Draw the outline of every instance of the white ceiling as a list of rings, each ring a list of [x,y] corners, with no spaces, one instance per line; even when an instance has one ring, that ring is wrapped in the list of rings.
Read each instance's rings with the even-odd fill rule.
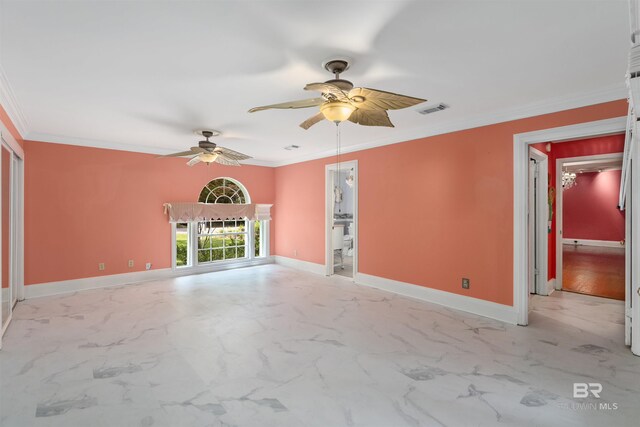
[[[452,108],[426,117],[415,112],[416,108],[389,112],[396,129],[367,128],[348,123],[343,126],[343,143],[347,149],[396,142],[463,127],[607,100],[623,97],[629,34],[627,1],[292,1],[0,1],[0,65],[25,121],[21,124],[30,139],[161,153],[184,150],[198,140],[191,132],[198,128],[214,128],[224,132],[217,142],[273,165],[329,154],[335,146],[334,127],[325,121],[304,132],[297,124],[315,113],[313,109],[246,112],[254,106],[315,96],[302,90],[306,83],[332,78],[320,64],[333,55],[353,58],[351,69],[342,76],[360,85],[429,99],[428,103],[445,102]],[[300,150],[284,151],[289,144],[301,145]]]

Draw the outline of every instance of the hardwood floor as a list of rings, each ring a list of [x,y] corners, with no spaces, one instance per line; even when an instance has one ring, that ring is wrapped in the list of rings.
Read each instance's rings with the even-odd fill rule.
[[[568,291],[620,300],[624,300],[625,294],[625,248],[615,248],[587,246],[564,245],[563,247],[563,290]]]

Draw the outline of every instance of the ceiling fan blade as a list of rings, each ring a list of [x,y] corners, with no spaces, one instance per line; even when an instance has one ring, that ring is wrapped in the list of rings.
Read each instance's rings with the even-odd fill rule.
[[[239,162],[237,160],[227,157],[223,154],[218,154],[217,158],[215,160],[217,163],[228,166],[241,166]]]
[[[352,122],[360,125],[369,126],[374,126],[395,127],[390,120],[388,115],[385,110],[366,110],[356,109],[351,115],[348,120]]]
[[[246,160],[251,158],[252,157],[227,148],[225,147],[217,146],[214,151],[216,153],[235,160]]]
[[[312,98],[310,99],[300,100],[281,103],[263,106],[251,108],[249,111],[251,113],[264,110],[271,109],[291,109],[306,108],[310,107],[317,106],[325,102],[325,98]]]
[[[317,114],[307,119],[299,125],[303,128],[303,129],[308,130],[310,127],[324,119],[324,115],[321,113],[317,113]]]
[[[195,154],[191,151],[186,151],[182,152],[175,153],[159,156],[160,157],[181,157]]]
[[[406,108],[426,101],[426,99],[417,98],[368,88],[358,87],[350,90],[348,96],[352,102],[358,109],[373,110],[393,110]],[[358,102],[359,97],[363,99],[362,101]]]
[[[326,100],[334,100],[346,102],[349,102],[349,98],[345,92],[341,90],[338,86],[328,83],[310,83],[305,86],[304,89],[310,91],[314,91],[321,92]]]
[[[187,163],[188,166],[192,166],[200,162],[201,161],[199,157],[200,156],[195,156],[187,162]]]

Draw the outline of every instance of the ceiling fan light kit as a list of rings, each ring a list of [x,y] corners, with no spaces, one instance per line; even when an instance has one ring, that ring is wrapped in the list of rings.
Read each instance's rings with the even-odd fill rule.
[[[351,115],[356,109],[356,107],[350,103],[346,102],[338,101],[334,101],[325,103],[320,106],[320,110],[324,117],[328,120],[337,124],[348,119]]]
[[[306,130],[315,124],[325,119],[337,123],[348,120],[358,125],[394,127],[386,111],[407,108],[425,102],[426,99],[412,97],[379,90],[361,87],[356,87],[349,81],[340,78],[340,74],[349,68],[349,62],[343,59],[328,60],[324,65],[325,69],[334,74],[334,78],[325,82],[307,84],[304,89],[310,91],[318,92],[322,95],[317,98],[287,102],[256,107],[249,110],[250,113],[270,109],[294,109],[314,107],[319,107],[320,111],[300,124],[302,128]]]
[[[209,140],[209,138],[220,135],[220,131],[210,130],[198,130],[194,133],[205,137],[205,140],[199,141],[197,147],[191,147],[189,151],[174,153],[160,157],[182,157],[191,156],[190,160],[186,163],[189,167],[201,162],[209,165],[214,162],[224,165],[231,166],[240,166],[239,161],[250,159],[251,157],[227,148],[219,146],[215,143]]]

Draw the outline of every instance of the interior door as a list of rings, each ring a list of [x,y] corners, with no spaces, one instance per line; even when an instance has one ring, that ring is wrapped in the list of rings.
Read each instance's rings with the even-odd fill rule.
[[[536,292],[537,279],[536,274],[538,265],[537,264],[537,224],[536,214],[538,209],[536,203],[537,199],[536,176],[537,163],[535,159],[530,159],[529,163],[528,206],[528,282],[529,294],[535,294]]]
[[[19,270],[18,241],[18,196],[17,183],[19,182],[18,173],[18,157],[13,153],[11,153],[10,186],[10,253],[10,273],[11,299],[12,311],[17,303],[19,296],[19,284],[20,282],[18,274]]]

